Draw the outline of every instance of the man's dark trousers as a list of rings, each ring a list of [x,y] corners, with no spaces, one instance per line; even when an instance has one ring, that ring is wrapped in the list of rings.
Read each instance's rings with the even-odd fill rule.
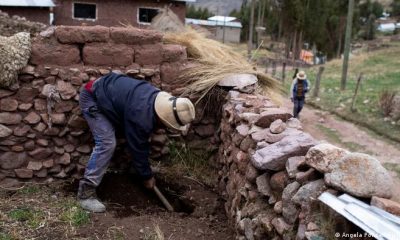
[[[303,107],[305,102],[305,98],[304,96],[300,97],[296,97],[298,96],[294,97],[293,102],[294,103],[293,116],[296,118],[298,118],[299,114],[301,111]]]

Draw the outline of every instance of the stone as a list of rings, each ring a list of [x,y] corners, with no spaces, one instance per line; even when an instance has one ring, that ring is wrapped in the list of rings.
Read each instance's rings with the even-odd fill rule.
[[[319,228],[317,224],[313,222],[309,222],[307,225],[307,231],[315,231],[319,230]]]
[[[285,169],[287,159],[294,156],[305,155],[310,148],[316,145],[316,141],[307,133],[300,132],[300,133],[293,135],[288,136],[284,138],[279,142],[270,145],[262,149],[256,151],[254,155],[252,155],[252,162],[255,167],[259,169],[264,170],[268,169],[270,170],[279,171]]]
[[[14,93],[15,92],[3,89],[0,89],[0,99],[6,97],[13,95]]]
[[[77,93],[77,92],[74,86],[69,82],[67,82],[60,80],[58,81],[57,82],[56,89],[59,93],[62,99],[64,100],[68,100],[74,97]]]
[[[290,178],[295,178],[297,173],[299,172],[299,167],[304,165],[305,163],[305,157],[303,156],[294,156],[296,157],[291,157],[287,160],[286,165],[286,170]]]
[[[53,113],[51,114],[50,115],[51,121],[53,124],[60,125],[64,125],[66,122],[66,117],[64,113]]]
[[[331,172],[325,174],[325,182],[327,185],[355,196],[368,198],[375,196],[385,198],[390,198],[392,195],[393,180],[387,170],[382,166],[378,160],[368,155],[360,153],[351,153],[346,155],[341,159],[335,162],[330,165],[332,170]]]
[[[164,44],[162,47],[162,53],[163,61],[166,62],[171,62],[182,61],[187,60],[187,56],[186,47],[180,46],[182,45],[172,44]]]
[[[68,122],[68,126],[72,128],[81,129],[87,129],[88,127],[87,123],[85,119],[75,114],[71,116]]]
[[[236,130],[237,132],[244,137],[248,135],[249,130],[249,126],[245,124],[242,124],[238,126],[237,125]]]
[[[40,122],[40,123],[36,125],[33,129],[39,132],[43,132],[47,127],[44,123]]]
[[[320,172],[324,173],[329,172],[331,171],[330,167],[331,163],[332,163],[339,160],[344,156],[349,153],[348,151],[337,147],[328,143],[323,143],[315,146],[311,148],[310,149],[307,153],[305,158],[306,162],[306,164],[314,168]]]
[[[81,63],[80,52],[77,45],[63,44],[51,43],[51,44],[43,42],[37,41],[32,44],[32,51],[31,56],[30,63],[36,65],[44,65],[50,63],[54,65],[61,66],[68,66]]]
[[[255,125],[263,128],[267,128],[270,127],[271,123],[275,121],[276,120],[281,119],[281,120],[286,122],[288,119],[292,117],[292,115],[285,110],[280,108],[271,108],[261,113],[259,118],[255,123]]]
[[[380,198],[375,196],[373,196],[371,200],[371,205],[382,209],[386,211],[395,215],[400,216],[400,203],[393,201],[389,199]]]
[[[35,142],[32,140],[30,140],[24,143],[24,149],[28,151],[30,151],[34,149],[35,147]]]
[[[71,160],[71,157],[69,153],[64,153],[61,157],[56,160],[56,164],[59,164],[66,165],[70,164]]]
[[[213,136],[215,132],[215,128],[213,124],[207,124],[209,125],[204,125],[196,126],[194,129],[197,134],[202,137],[209,137]]]
[[[282,214],[285,220],[289,223],[293,223],[297,220],[299,213],[299,211],[291,199],[296,193],[300,187],[301,186],[298,182],[295,182],[288,184],[283,191],[282,196]]]
[[[92,148],[88,145],[81,145],[83,146],[79,146],[76,150],[81,153],[87,154],[92,152]]]
[[[18,110],[25,112],[31,109],[33,105],[34,104],[28,103],[22,103],[18,106]]]
[[[279,201],[275,203],[274,206],[274,212],[280,215],[281,213],[282,215],[282,201]]]
[[[50,148],[44,148],[40,147],[35,149],[34,150],[29,152],[28,154],[33,157],[33,158],[38,160],[42,160],[48,157],[52,154],[52,152]]]
[[[43,168],[42,169],[38,171],[34,171],[34,176],[38,177],[39,178],[46,178],[47,176],[47,169]]]
[[[256,146],[256,144],[254,140],[249,136],[246,137],[242,140],[240,144],[240,148],[242,151],[249,152],[249,150],[254,149]]]
[[[269,183],[270,181],[270,177],[268,173],[265,173],[256,178],[256,183],[258,192],[265,196],[271,196],[272,194],[272,192],[271,187]]]
[[[167,135],[165,134],[153,134],[151,138],[151,143],[154,145],[159,146],[163,146],[167,143],[168,139]]]
[[[60,172],[61,172],[62,168],[61,169],[61,165],[56,165],[54,166],[49,169],[48,168],[48,173],[52,174],[56,174]]]
[[[37,170],[40,170],[43,166],[42,162],[36,161],[30,161],[28,164],[27,169],[39,171]]]
[[[101,66],[128,66],[132,64],[134,59],[134,49],[129,46],[121,44],[107,43],[92,43],[90,44],[85,44],[83,51],[83,60],[86,65]]]
[[[284,219],[282,218],[274,218],[271,223],[279,234],[282,235],[292,230],[293,226],[289,225],[291,224],[286,223]]]
[[[63,113],[72,111],[72,110],[74,107],[74,103],[71,101],[59,101],[61,102],[56,102],[55,105],[54,110],[55,108],[55,112],[59,113]]]
[[[270,185],[274,191],[282,192],[285,187],[288,183],[289,181],[289,177],[286,171],[281,171],[272,175],[270,181]]]
[[[282,133],[286,128],[286,124],[280,119],[278,119],[271,123],[271,124],[269,128],[271,132],[272,133],[277,134]]]
[[[270,144],[264,141],[260,141],[262,142],[257,142],[256,150],[258,150],[266,147]]]
[[[39,95],[39,93],[38,89],[35,88],[23,87],[18,91],[17,95],[17,99],[19,102],[26,103],[32,103],[34,98]]]
[[[5,126],[1,124],[0,125],[0,138],[4,138],[10,136],[13,132],[14,131]]]
[[[35,99],[34,102],[34,109],[37,111],[44,111],[46,110],[47,112],[47,101],[44,99]]]
[[[29,179],[33,177],[33,171],[29,169],[14,169],[15,173],[18,178]]]
[[[44,168],[52,168],[54,165],[54,161],[53,159],[49,159],[42,162],[44,163],[42,164]]]
[[[110,34],[111,38],[115,43],[130,44],[134,45],[145,44],[161,43],[162,38],[163,36],[161,32],[156,31],[136,28],[116,27],[111,27],[110,30]]]
[[[317,173],[315,169],[311,168],[304,172],[298,172],[295,177],[296,181],[300,183],[304,183],[308,181],[315,180],[317,177]]]
[[[64,144],[64,148],[67,153],[70,153],[74,151],[75,149],[74,145],[70,144],[66,144],[65,146]]]
[[[253,164],[248,164],[247,167],[245,175],[247,181],[252,182],[250,183],[255,183],[257,178],[259,175],[259,173],[257,169],[253,166],[251,165]]]
[[[0,182],[0,186],[4,188],[11,189],[15,188],[19,188],[24,185],[23,184],[23,183],[18,180],[19,179],[11,178],[6,178],[1,181]]]
[[[18,101],[14,99],[6,98],[0,100],[0,110],[3,111],[7,111],[12,112],[17,110],[18,106]]]
[[[32,128],[28,125],[22,125],[24,126],[19,126],[15,128],[13,132],[15,136],[21,136],[21,137],[26,135],[31,129]]]
[[[65,150],[64,148],[56,147],[55,146],[54,150],[56,153],[61,155],[64,154]]]
[[[57,26],[55,29],[55,35],[58,41],[62,43],[66,43],[68,44],[75,43],[79,43],[102,42],[106,42],[109,40],[110,34],[109,28],[104,26]]]
[[[14,169],[18,168],[22,166],[28,161],[28,157],[26,153],[24,152],[20,153],[12,152],[5,152],[0,154],[0,167],[3,169]]]
[[[299,120],[296,118],[289,118],[291,119],[287,120],[286,124],[288,128],[292,128],[300,130],[302,129],[302,126],[300,120]]]
[[[60,172],[54,175],[53,176],[57,178],[66,178],[67,176],[67,175],[64,170],[61,170]]]
[[[37,144],[43,147],[47,147],[49,144],[48,140],[44,139],[38,139],[36,142]]]
[[[0,112],[0,124],[10,125],[19,124],[21,122],[22,118],[20,114],[16,113]]]
[[[244,113],[239,114],[240,118],[242,118],[242,119],[250,124],[252,124],[256,122],[260,117],[260,114],[248,112],[244,112]]]
[[[293,202],[300,206],[301,205],[308,202],[317,200],[317,199],[321,193],[322,194],[326,189],[323,178],[319,180],[313,181],[306,184],[302,186],[292,198]]]
[[[15,145],[11,147],[11,151],[16,152],[23,152],[25,150],[23,146],[19,145]]]
[[[25,122],[32,125],[37,124],[41,119],[39,115],[35,112],[31,112],[23,119],[24,121]]]

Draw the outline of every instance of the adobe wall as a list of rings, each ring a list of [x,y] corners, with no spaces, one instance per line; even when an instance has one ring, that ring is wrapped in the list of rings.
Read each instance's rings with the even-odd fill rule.
[[[149,1],[141,0],[137,1],[123,0],[88,0],[83,2],[88,3],[95,3],[97,6],[97,15],[98,19],[95,21],[72,19],[73,0],[56,0],[57,7],[54,8],[55,20],[55,25],[83,25],[81,24],[90,25],[117,26],[121,26],[121,23],[126,24],[131,24],[132,26],[146,28],[146,25],[138,25],[137,18],[137,12],[139,7],[156,8],[163,8],[167,5],[184,23],[186,14],[186,4],[183,2],[176,2],[172,3],[168,0],[154,1]]]
[[[178,96],[184,91],[184,84],[177,81],[177,76],[190,65],[187,59],[186,49],[178,45],[163,44],[161,33],[148,30],[100,27],[74,27],[60,26],[41,33],[32,43],[31,57],[28,65],[19,73],[19,88],[15,90],[0,89],[0,179],[2,185],[15,183],[14,179],[34,181],[54,177],[64,178],[70,176],[80,179],[90,153],[93,141],[90,132],[78,106],[80,88],[89,80],[106,74],[111,70],[123,73],[135,78],[147,80],[160,89]],[[198,113],[192,129],[187,134],[186,138],[194,141],[210,137],[214,134],[216,121],[202,119],[202,115]],[[151,157],[155,159],[168,153],[166,129],[158,129],[153,137]],[[124,159],[118,167],[125,167],[129,162],[125,153],[123,136],[117,136],[119,142],[115,159]],[[52,87],[61,97],[60,101],[47,96]]]
[[[10,7],[0,6],[0,11],[2,11],[10,15],[11,16],[17,15],[18,16],[22,16],[28,20],[29,21],[35,22],[39,22],[48,25],[50,22],[50,10],[49,8],[41,7]]]

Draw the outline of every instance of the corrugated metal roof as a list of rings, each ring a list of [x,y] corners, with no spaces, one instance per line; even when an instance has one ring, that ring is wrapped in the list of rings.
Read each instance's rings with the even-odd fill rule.
[[[6,6],[25,7],[54,7],[55,5],[52,0],[0,0],[0,6]]]
[[[226,22],[212,21],[196,19],[186,18],[185,22],[187,23],[185,24],[190,24],[206,26],[219,26],[224,27],[222,26],[237,28],[242,28],[242,24],[239,22]]]
[[[210,21],[214,21],[229,22],[233,21],[237,19],[236,17],[224,16],[214,16],[207,19]]]

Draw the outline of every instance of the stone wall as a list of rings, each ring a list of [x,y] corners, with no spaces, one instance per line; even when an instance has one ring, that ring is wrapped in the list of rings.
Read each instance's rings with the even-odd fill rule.
[[[328,191],[334,194],[347,193],[367,200],[379,198],[381,203],[375,205],[383,207],[382,198],[391,198],[392,178],[376,159],[368,155],[357,153],[352,153],[327,143],[320,143],[301,130],[301,123],[296,119],[291,117],[287,110],[280,108],[266,97],[258,95],[252,95],[231,91],[228,96],[228,101],[223,108],[223,118],[221,124],[221,142],[218,159],[220,163],[219,182],[219,189],[226,201],[225,208],[231,223],[235,228],[239,239],[322,239],[336,232],[343,232],[350,231],[346,221],[330,211],[324,211],[322,206],[317,199],[322,192]]]
[[[190,65],[187,59],[186,49],[178,45],[163,44],[161,32],[131,28],[85,27],[71,27],[61,26],[46,30],[33,40],[31,57],[28,65],[19,74],[19,87],[14,90],[0,89],[0,183],[4,186],[16,183],[15,178],[22,180],[39,180],[54,177],[64,178],[70,176],[79,178],[82,174],[92,146],[92,137],[78,106],[80,89],[88,81],[108,73],[112,70],[139,79],[147,80],[160,89],[179,95],[184,89],[184,84],[176,80],[177,76]],[[208,138],[214,134],[216,121],[204,120],[199,113],[193,128],[186,134],[192,140]],[[157,158],[168,153],[166,129],[158,129],[153,137],[151,158]],[[118,138],[118,146],[115,159],[126,157],[123,136]]]

